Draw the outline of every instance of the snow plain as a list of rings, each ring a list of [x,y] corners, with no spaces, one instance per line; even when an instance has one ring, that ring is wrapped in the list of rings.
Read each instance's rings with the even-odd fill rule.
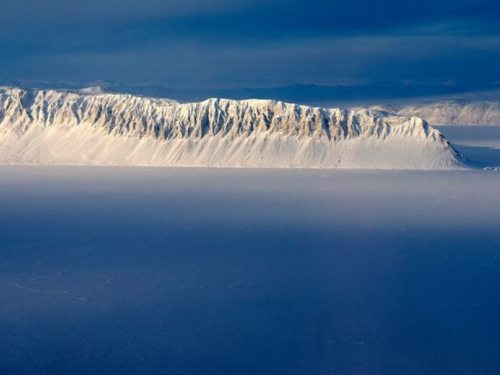
[[[500,188],[500,172],[492,170],[400,171],[90,167],[1,166],[0,175],[0,374],[318,374],[496,374],[500,364]]]

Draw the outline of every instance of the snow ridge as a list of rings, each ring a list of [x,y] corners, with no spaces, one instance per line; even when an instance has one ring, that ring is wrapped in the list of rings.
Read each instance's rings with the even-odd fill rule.
[[[409,118],[365,110],[355,111],[309,107],[269,100],[244,100],[210,99],[202,102],[181,104],[175,101],[120,94],[111,94],[95,88],[77,91],[29,90],[14,88],[0,88],[0,164],[124,165],[181,166],[357,168],[423,169],[450,168],[462,165],[463,160],[438,131],[428,126],[426,122],[416,117]]]

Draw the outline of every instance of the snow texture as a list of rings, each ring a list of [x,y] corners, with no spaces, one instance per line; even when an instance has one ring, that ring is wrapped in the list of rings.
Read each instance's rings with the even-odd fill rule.
[[[346,168],[401,169],[447,169],[462,166],[464,161],[439,132],[418,117],[404,117],[378,111],[331,109],[304,106],[269,100],[251,100],[237,101],[222,99],[210,99],[202,102],[182,104],[171,100],[105,93],[99,88],[90,88],[77,91],[27,90],[16,88],[1,88],[0,93],[0,164],[88,165],[169,166]]]

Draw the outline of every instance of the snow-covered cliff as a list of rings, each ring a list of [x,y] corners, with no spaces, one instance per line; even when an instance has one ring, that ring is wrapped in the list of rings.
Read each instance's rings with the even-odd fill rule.
[[[326,109],[303,106],[268,100],[253,100],[237,101],[221,99],[210,99],[203,102],[182,104],[170,100],[104,93],[94,90],[76,92],[44,90],[40,91],[15,88],[0,88],[0,164],[125,165],[184,166],[363,168],[450,168],[461,165],[461,158],[439,132],[417,117],[410,118],[367,111],[349,111],[342,109]]]

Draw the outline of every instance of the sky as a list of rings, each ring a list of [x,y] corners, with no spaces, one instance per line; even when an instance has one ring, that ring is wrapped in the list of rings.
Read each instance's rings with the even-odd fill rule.
[[[277,0],[140,0],[1,0],[0,25],[0,84],[16,83],[29,86],[85,86],[102,83],[121,89],[172,97],[199,98],[206,96],[276,96],[299,101],[346,98],[356,100],[378,97],[427,96],[500,89],[500,3],[496,0],[375,1]]]

